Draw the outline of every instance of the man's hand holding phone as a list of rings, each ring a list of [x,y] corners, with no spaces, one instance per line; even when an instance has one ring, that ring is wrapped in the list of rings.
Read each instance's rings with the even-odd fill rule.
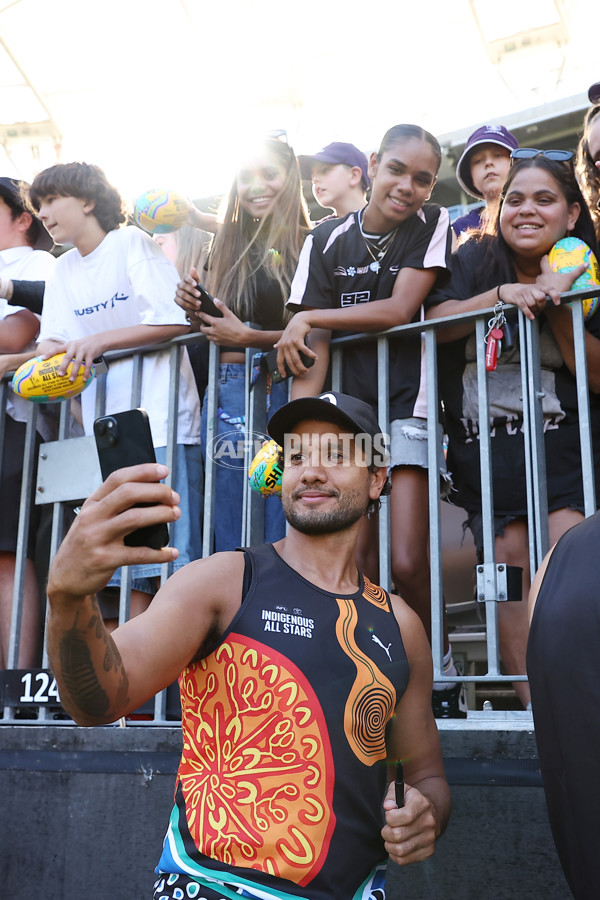
[[[148,463],[155,463],[156,459],[148,414],[143,408],[136,408],[101,417],[94,421],[94,435],[102,477],[104,481],[115,471],[128,467]],[[159,549],[169,544],[169,534],[166,525],[160,524],[137,528],[125,536],[124,542],[131,546],[142,546]]]
[[[179,496],[161,481],[168,475],[167,466],[155,463],[148,463],[114,471],[84,503],[79,514],[62,543],[50,569],[48,590],[55,596],[81,597],[95,593],[104,588],[115,570],[121,566],[147,563],[162,564],[177,559],[178,550],[166,546],[159,549],[143,546],[132,546],[125,543],[125,538],[137,529],[161,528],[180,518]]]

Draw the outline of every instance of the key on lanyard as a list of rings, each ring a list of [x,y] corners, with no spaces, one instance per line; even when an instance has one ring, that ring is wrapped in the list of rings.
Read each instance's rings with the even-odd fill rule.
[[[495,371],[497,365],[497,361],[501,353],[502,343],[502,339],[504,335],[503,328],[506,322],[505,316],[501,306],[499,310],[488,322],[488,330],[485,339],[486,346],[485,363],[486,371]]]
[[[497,360],[500,355],[503,333],[502,329],[498,328],[493,328],[490,332],[488,336],[486,348],[485,363],[486,371],[495,371],[497,364]]]

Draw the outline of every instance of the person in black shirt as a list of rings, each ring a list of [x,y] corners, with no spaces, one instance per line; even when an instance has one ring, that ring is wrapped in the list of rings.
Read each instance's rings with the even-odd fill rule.
[[[202,444],[205,455],[221,439],[220,447],[238,447],[238,439],[245,429],[245,347],[269,351],[280,337],[286,321],[285,302],[302,243],[309,228],[308,212],[302,193],[299,168],[293,149],[283,140],[267,138],[240,164],[227,199],[201,279],[195,267],[179,284],[176,301],[205,336],[220,347],[218,420],[209,427],[205,402],[202,413]],[[244,488],[244,460],[238,455],[227,457],[227,466],[216,465],[215,550],[235,549],[242,542],[242,508]],[[265,509],[265,537],[269,540],[280,538],[286,528],[279,497],[268,497]],[[200,280],[214,297],[224,318],[204,315],[195,285]],[[268,401],[270,413],[287,400],[287,382],[272,385]],[[260,326],[260,330],[247,327],[246,321]],[[211,444],[207,447],[207,434],[211,432]]]
[[[330,220],[316,227],[304,243],[287,306],[294,314],[278,344],[281,371],[284,358],[296,376],[292,384],[292,398],[314,395],[322,389],[328,370],[330,335],[382,331],[390,327],[418,321],[424,315],[422,303],[437,281],[447,277],[451,262],[451,233],[448,211],[428,201],[435,184],[442,154],[436,137],[416,125],[404,124],[388,129],[377,152],[370,156],[371,195],[367,207],[340,220]],[[423,344],[419,333],[389,343],[389,410],[393,491],[391,495],[391,567],[394,586],[420,616],[429,635],[431,630],[426,409]],[[378,408],[377,347],[373,340],[345,349],[343,363],[343,390]],[[373,578],[377,578],[376,520],[365,521],[360,543],[359,564]],[[455,715],[466,716],[466,702],[457,685],[450,683],[438,710],[441,716],[448,714],[451,689]],[[315,365],[307,371],[298,359],[307,335]],[[456,674],[446,634],[444,642],[444,670],[447,675]],[[440,473],[442,494],[450,488],[444,464]],[[449,684],[440,682],[436,687],[447,688]]]
[[[560,292],[568,291],[586,264],[562,275],[551,270],[546,256],[556,242],[568,233],[583,240],[597,255],[597,246],[590,214],[577,183],[570,159],[559,161],[544,155],[554,151],[538,151],[536,156],[515,159],[502,192],[493,234],[470,239],[455,253],[451,282],[428,297],[428,317],[437,318],[493,307],[498,300],[521,309],[529,319],[539,318],[544,431],[550,538],[552,542],[583,517],[583,496],[571,310],[568,305],[560,305]],[[488,372],[496,546],[496,560],[522,568],[524,597],[530,586],[526,486],[526,471],[519,341],[516,312],[506,314],[514,339],[513,349],[502,352],[495,371]],[[478,410],[474,324],[472,320],[439,333],[442,341],[451,341],[439,349],[440,390],[444,404],[446,429],[449,437],[448,462],[453,478],[452,502],[466,510],[479,554],[482,550],[481,492],[478,436],[481,426]],[[498,603],[499,651],[507,674],[524,675],[527,626],[525,603]],[[591,420],[597,479],[600,473],[600,317],[598,313],[585,321]],[[530,699],[527,682],[515,682],[515,689],[525,707]]]
[[[550,825],[561,865],[575,900],[597,900],[600,877],[598,797],[600,793],[600,720],[598,705],[600,623],[596,559],[600,538],[600,514],[596,513],[565,533],[547,555],[536,575],[529,596],[531,622],[527,652],[527,669],[531,690],[536,741]]]

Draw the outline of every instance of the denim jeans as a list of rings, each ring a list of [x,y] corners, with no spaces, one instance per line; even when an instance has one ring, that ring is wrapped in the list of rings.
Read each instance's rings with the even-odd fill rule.
[[[234,550],[242,544],[243,493],[245,488],[244,461],[240,454],[239,458],[228,457],[226,465],[217,462],[215,470],[214,543],[214,552]],[[212,440],[225,435],[235,441],[237,433],[243,438],[245,431],[245,365],[226,363],[219,366],[218,416]],[[275,542],[285,536],[285,519],[279,495],[265,498],[265,524],[264,541]],[[272,385],[269,414],[274,412],[287,402],[287,381]],[[206,463],[207,431],[207,404],[205,396],[202,408],[201,427],[202,452]]]

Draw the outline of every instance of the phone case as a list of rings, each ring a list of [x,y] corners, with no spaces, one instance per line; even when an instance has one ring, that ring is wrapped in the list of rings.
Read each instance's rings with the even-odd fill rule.
[[[102,477],[104,481],[114,470],[144,463],[156,462],[148,414],[144,409],[138,408],[100,417],[94,421],[94,434]],[[129,546],[147,546],[157,550],[169,544],[168,526],[164,523],[157,524],[139,529],[125,536],[124,543]]]
[[[281,375],[277,366],[277,349],[273,349],[266,354],[264,358],[273,383],[278,383],[285,380]],[[307,355],[301,352],[300,357],[303,364],[307,369],[313,366],[315,361],[314,358]],[[286,361],[285,365],[286,377],[287,379],[293,375]]]
[[[196,283],[196,288],[201,294],[200,300],[201,304],[200,312],[202,312],[208,315],[219,318],[223,317],[222,311],[217,308],[214,302],[214,298],[206,290],[200,283]]]

